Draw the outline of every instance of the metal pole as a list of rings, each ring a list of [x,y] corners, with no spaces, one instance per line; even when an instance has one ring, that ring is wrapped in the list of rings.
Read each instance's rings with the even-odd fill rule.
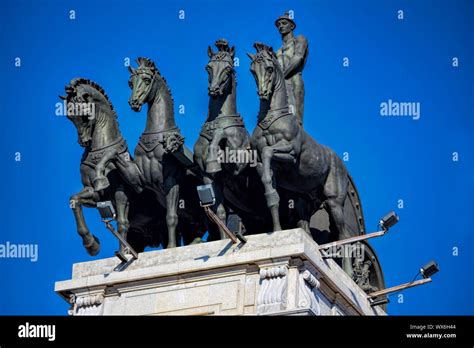
[[[431,282],[433,280],[430,278],[425,278],[427,279],[423,279],[403,284],[389,288],[374,292],[368,294],[368,298],[373,298],[385,295],[390,293],[399,291],[404,289],[413,287],[421,285],[427,283]]]
[[[205,205],[207,206],[203,206],[204,209],[209,218],[222,229],[227,236],[231,239],[234,244],[239,242],[239,240],[227,227],[212,210],[209,205]]]
[[[346,239],[325,244],[319,246],[319,249],[327,249],[329,248],[347,244],[358,242],[358,241],[370,239],[376,237],[383,236],[387,231],[388,230],[384,230],[380,231],[364,235],[352,237]]]
[[[118,233],[110,223],[110,220],[103,220],[108,230],[112,232],[117,239],[119,239],[119,242],[127,247],[132,255],[134,259],[138,259],[138,254],[131,246],[123,237],[123,236]]]

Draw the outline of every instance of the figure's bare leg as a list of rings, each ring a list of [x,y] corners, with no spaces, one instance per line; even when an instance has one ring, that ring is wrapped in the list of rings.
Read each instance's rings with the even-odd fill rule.
[[[173,175],[168,175],[164,182],[166,197],[166,220],[168,231],[168,243],[167,248],[173,248],[177,246],[176,239],[176,230],[178,223],[178,216],[177,212],[179,200],[179,186],[176,180]]]
[[[98,254],[100,250],[100,243],[97,237],[91,234],[88,228],[84,218],[82,208],[82,204],[86,204],[91,206],[97,202],[99,198],[97,193],[90,187],[84,187],[82,191],[70,197],[70,205],[74,215],[76,223],[78,233],[81,237],[83,241],[83,244],[87,251],[92,257]]]

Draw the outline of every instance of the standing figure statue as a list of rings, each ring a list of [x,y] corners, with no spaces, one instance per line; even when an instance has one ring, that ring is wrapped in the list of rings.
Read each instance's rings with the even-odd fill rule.
[[[296,115],[300,123],[303,124],[304,104],[304,96],[305,92],[302,74],[308,55],[308,44],[306,38],[302,35],[295,36],[293,32],[296,27],[295,23],[290,17],[287,12],[276,20],[275,24],[281,35],[283,43],[282,47],[276,52],[277,57],[284,74],[285,82],[288,95],[288,102],[290,106],[290,110]]]

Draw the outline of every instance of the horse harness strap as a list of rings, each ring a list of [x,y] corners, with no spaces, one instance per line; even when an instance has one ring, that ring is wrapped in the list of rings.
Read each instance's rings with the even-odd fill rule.
[[[284,117],[292,115],[294,116],[289,110],[287,107],[279,109],[267,111],[269,112],[258,122],[258,126],[263,130],[267,130],[275,121],[283,117]],[[259,118],[260,120],[260,115]]]
[[[119,155],[128,152],[128,147],[126,142],[124,138],[120,137],[121,138],[111,144],[101,148],[97,149],[93,149],[85,153],[81,162],[81,164],[85,164],[95,169],[96,166],[104,156],[106,152],[111,150],[116,149]]]
[[[224,130],[231,127],[244,127],[244,122],[239,113],[235,115],[227,115],[218,117],[212,121],[207,122],[203,125],[201,130],[200,135],[210,141],[212,141],[216,129],[222,129]]]
[[[141,135],[139,140],[139,144],[146,152],[150,152],[154,150],[158,145],[158,144],[162,144],[165,149],[169,144],[167,144],[170,137],[179,141],[181,137],[183,141],[185,139],[180,135],[180,131],[178,127],[172,127],[165,130],[157,132],[145,132]]]

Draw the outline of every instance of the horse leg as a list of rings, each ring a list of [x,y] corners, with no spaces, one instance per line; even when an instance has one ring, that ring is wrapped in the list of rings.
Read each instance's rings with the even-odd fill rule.
[[[276,182],[275,177],[273,171],[271,167],[271,162],[273,155],[273,151],[272,147],[268,146],[263,148],[261,156],[262,160],[261,180],[265,190],[265,195],[267,206],[270,210],[272,218],[273,224],[273,231],[277,231],[281,230],[281,226],[279,216],[279,202],[280,198],[276,189]]]
[[[310,212],[310,208],[311,204],[304,199],[300,197],[298,199],[297,197],[295,204],[295,208],[298,220],[297,225],[298,228],[301,228],[310,235],[311,235],[309,223],[311,216]]]
[[[105,151],[105,153],[100,160],[95,169],[96,175],[95,179],[93,180],[94,190],[99,191],[106,189],[110,185],[109,181],[105,175],[106,168],[110,161],[118,155],[118,153],[116,149],[113,150]]]
[[[165,180],[164,185],[166,197],[166,220],[168,231],[168,243],[167,248],[172,248],[176,247],[176,228],[178,224],[178,216],[177,212],[179,200],[179,185],[173,174],[169,174]]]
[[[206,173],[215,173],[221,171],[222,169],[221,165],[218,160],[220,147],[219,148],[219,144],[224,137],[224,131],[221,129],[216,129],[212,140],[209,146],[208,151],[208,155],[206,161]]]
[[[118,231],[123,237],[127,241],[127,233],[129,228],[128,213],[128,209],[129,205],[128,198],[124,191],[122,186],[120,186],[115,193],[114,196],[116,208],[116,215]],[[124,256],[125,252],[125,247],[119,242],[119,253]]]
[[[294,163],[296,156],[293,146],[289,142],[282,140],[271,146],[267,146],[262,149],[261,157],[262,159],[262,168],[261,179],[265,189],[265,197],[272,216],[274,231],[282,230],[279,217],[279,202],[280,198],[276,189],[276,179],[271,166],[272,159],[275,159],[279,161]]]
[[[88,228],[83,215],[82,205],[87,203],[92,206],[96,202],[99,200],[98,194],[90,187],[84,187],[83,190],[78,193],[71,196],[70,201],[70,205],[72,209],[75,219],[78,233],[81,237],[83,241],[83,244],[90,256],[94,256],[98,254],[100,250],[100,244],[99,239],[95,236],[91,234]]]

